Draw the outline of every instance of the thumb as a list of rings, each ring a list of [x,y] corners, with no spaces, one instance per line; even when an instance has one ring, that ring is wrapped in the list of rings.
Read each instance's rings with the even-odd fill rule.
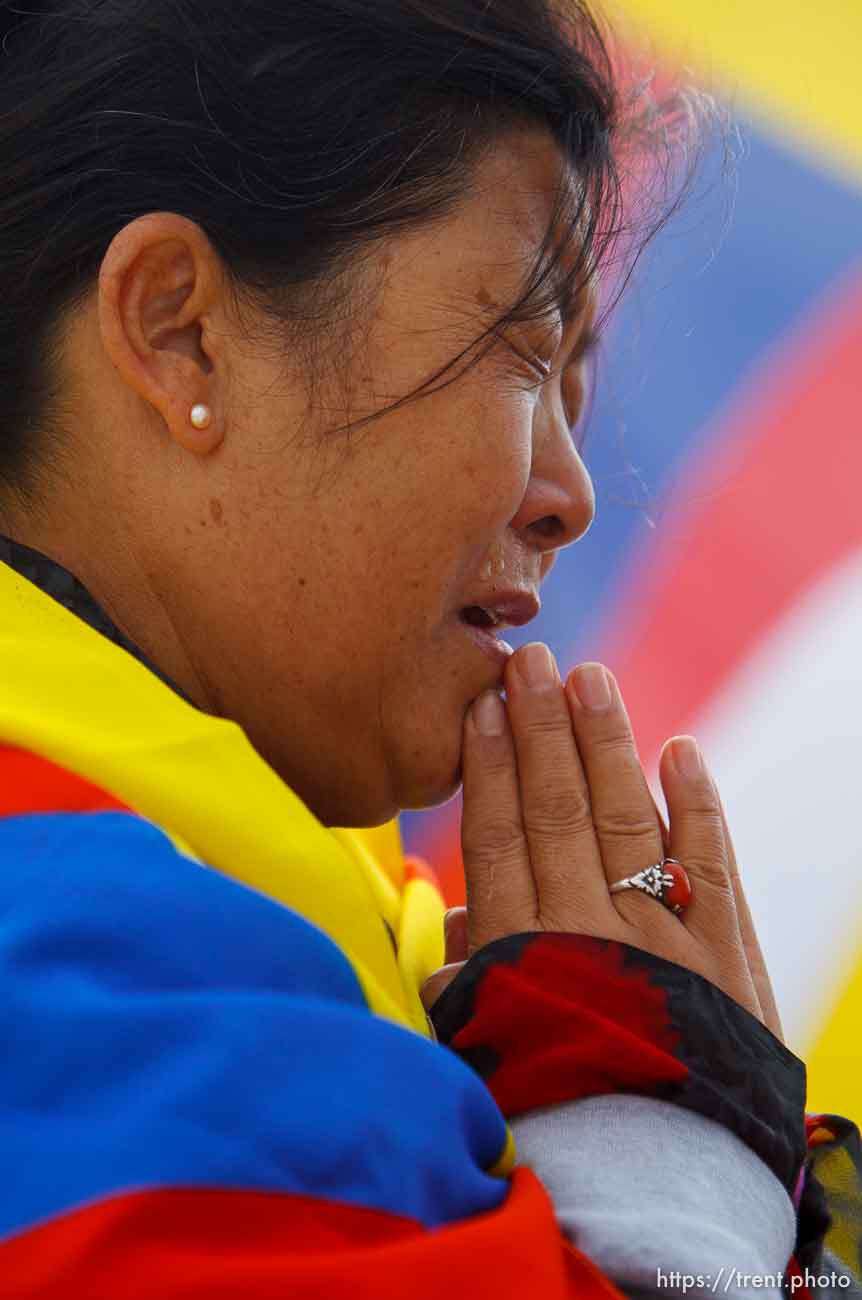
[[[444,916],[445,963],[464,962],[468,957],[468,941],[467,910],[465,906],[461,906],[448,909]]]
[[[426,1011],[429,1011],[442,993],[455,978],[466,963],[462,961],[445,965],[433,974],[425,981],[420,990],[420,998]]]

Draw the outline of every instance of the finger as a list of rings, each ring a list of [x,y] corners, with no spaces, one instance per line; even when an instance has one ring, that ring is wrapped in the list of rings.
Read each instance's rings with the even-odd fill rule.
[[[515,750],[504,704],[497,693],[489,690],[473,703],[465,718],[462,758],[463,801],[461,838],[466,884],[469,948],[472,952],[499,937],[535,928],[537,901],[523,822]]]
[[[536,886],[538,909],[544,928],[589,930],[614,918],[593,825],[588,788],[574,736],[569,711],[555,661],[546,646],[534,643],[517,651],[506,667],[508,709],[516,750],[521,793],[522,813]]]
[[[420,998],[426,1011],[430,1011],[436,1001],[447,987],[456,977],[466,963],[462,962],[449,964],[441,968],[429,977],[422,985],[420,989]]]
[[[740,933],[748,961],[749,968],[767,1028],[783,1042],[784,1035],[771,981],[747,901],[740,875],[734,847],[722,801],[716,785],[716,796],[721,814],[725,837],[725,848],[735,900]]]
[[[664,857],[670,856],[670,835],[665,816],[657,803],[654,799],[654,805],[656,816],[659,826],[662,842]]]
[[[683,864],[691,880],[692,900],[684,915],[684,927],[704,950],[708,965],[701,972],[762,1020],[762,1011],[745,956],[727,860],[725,831],[716,789],[703,761],[699,748],[692,737],[684,736],[669,740],[662,752],[659,771],[669,810],[671,855]]]
[[[467,909],[463,906],[448,909],[444,916],[445,960],[446,964],[464,961],[468,958],[468,930]]]
[[[618,688],[611,674],[600,664],[582,664],[570,674],[567,683],[567,693],[575,735],[588,782],[593,820],[607,882],[611,884],[661,861],[664,856],[661,827],[654,800],[645,778],[635,745],[630,723]],[[644,917],[644,907],[654,907],[653,901],[634,891],[612,896],[621,914],[629,921]]]

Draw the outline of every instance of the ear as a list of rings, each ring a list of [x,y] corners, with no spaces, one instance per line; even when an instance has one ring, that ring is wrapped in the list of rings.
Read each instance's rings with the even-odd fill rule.
[[[216,449],[224,437],[227,373],[223,349],[226,332],[223,316],[224,284],[222,262],[199,226],[175,213],[150,213],[131,222],[115,236],[104,257],[98,280],[98,318],[104,347],[121,380],[160,415],[177,445],[202,456]],[[208,407],[212,416],[205,430],[196,427],[190,419],[192,408],[202,403]]]

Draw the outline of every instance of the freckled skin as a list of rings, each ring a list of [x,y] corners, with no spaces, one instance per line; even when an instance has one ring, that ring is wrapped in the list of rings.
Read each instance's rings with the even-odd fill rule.
[[[130,638],[203,709],[237,720],[258,750],[327,825],[378,825],[402,808],[428,806],[449,798],[459,785],[463,715],[476,696],[499,681],[499,669],[466,634],[457,611],[501,583],[479,577],[491,554],[505,557],[504,586],[536,586],[553,563],[553,549],[576,539],[590,524],[594,508],[591,484],[571,442],[558,381],[536,388],[536,372],[506,344],[456,381],[348,435],[331,431],[416,389],[478,336],[523,286],[548,225],[562,169],[555,145],[539,131],[509,136],[484,163],[460,208],[431,228],[402,233],[370,258],[374,284],[380,286],[366,342],[350,365],[316,375],[314,410],[299,360],[274,347],[261,319],[261,347],[248,346],[250,314],[239,330],[217,255],[196,226],[173,214],[155,214],[127,227],[106,256],[99,284],[68,328],[65,359],[75,378],[77,486],[38,517],[14,520],[20,537],[72,567]],[[192,430],[187,412],[201,400],[214,412],[209,430]],[[548,334],[547,322],[518,334],[521,354]],[[542,521],[563,521],[552,537]]]

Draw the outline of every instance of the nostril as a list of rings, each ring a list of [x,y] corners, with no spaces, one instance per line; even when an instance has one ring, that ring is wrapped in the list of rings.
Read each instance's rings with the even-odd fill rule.
[[[529,525],[527,530],[544,538],[557,539],[566,532],[565,526],[558,515],[547,515]]]

